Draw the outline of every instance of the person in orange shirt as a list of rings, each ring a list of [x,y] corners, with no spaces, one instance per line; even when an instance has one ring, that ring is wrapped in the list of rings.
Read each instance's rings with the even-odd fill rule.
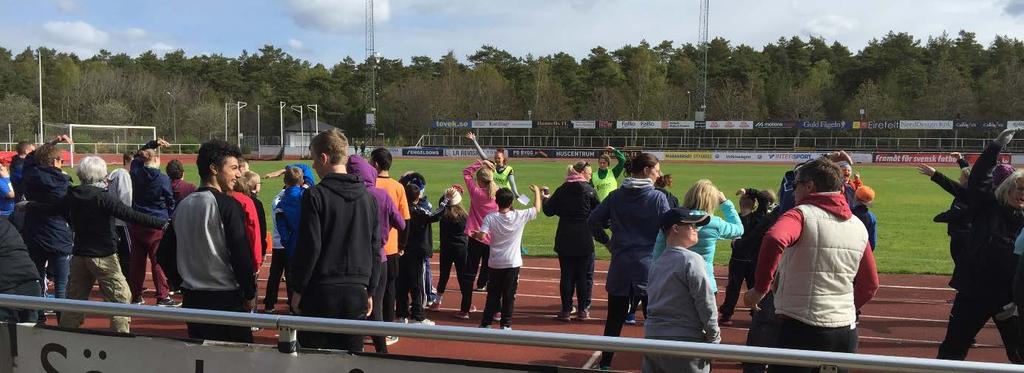
[[[376,183],[376,188],[385,190],[397,208],[400,214],[407,224],[411,216],[404,186],[390,177],[390,170],[392,163],[392,156],[386,148],[377,148],[370,153],[370,163],[378,172]],[[399,271],[399,231],[393,227],[389,232],[384,252],[387,256],[386,270],[387,282],[382,307],[384,321],[395,321],[396,302],[395,285]]]

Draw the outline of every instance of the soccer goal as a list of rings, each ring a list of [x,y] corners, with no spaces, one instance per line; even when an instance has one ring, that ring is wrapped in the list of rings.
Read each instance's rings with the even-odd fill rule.
[[[156,139],[156,126],[106,125],[80,124],[44,124],[49,130],[44,137],[47,141],[57,135],[66,134],[70,136],[74,143],[65,145],[70,155],[70,165],[74,166],[77,159],[87,155],[117,155],[129,151],[136,150],[149,141]],[[115,156],[107,161],[120,160],[120,156]]]

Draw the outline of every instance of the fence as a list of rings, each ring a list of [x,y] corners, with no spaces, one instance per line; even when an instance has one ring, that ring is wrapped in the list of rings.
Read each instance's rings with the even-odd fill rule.
[[[405,337],[541,347],[638,353],[705,358],[728,361],[755,362],[811,367],[818,367],[823,371],[833,371],[837,368],[860,369],[894,372],[933,372],[937,371],[976,372],[1024,372],[1024,367],[1005,364],[969,362],[845,353],[822,352],[743,346],[556,333],[523,331],[503,331],[477,328],[419,325],[242,313],[204,310],[163,308],[110,303],[9,295],[0,295],[0,306],[25,309],[48,309],[67,312],[78,312],[96,315],[122,315],[180,322],[196,322],[249,327],[274,328],[279,331],[278,349],[283,353],[294,353],[296,330],[362,335],[392,335]]]

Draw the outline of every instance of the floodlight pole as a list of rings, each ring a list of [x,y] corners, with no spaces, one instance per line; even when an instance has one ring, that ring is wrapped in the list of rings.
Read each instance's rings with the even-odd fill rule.
[[[38,64],[38,90],[39,123],[39,143],[41,144],[45,143],[44,137],[43,118],[43,107],[42,84],[42,62],[41,47],[37,48]]]
[[[236,136],[237,144],[241,149],[242,134],[240,130],[240,110],[248,105],[246,102],[238,101],[236,103]]]
[[[227,141],[228,139],[228,110],[230,103],[225,103],[224,108],[224,140]]]
[[[300,139],[305,139],[304,122],[304,105],[292,105],[290,108],[295,111],[299,112],[300,116]],[[309,143],[308,138],[304,147],[308,147]]]
[[[171,97],[172,101],[172,126],[173,142],[178,143],[176,131],[176,97],[170,92],[166,90],[166,94]]]
[[[285,146],[285,141],[283,127],[283,109],[287,104],[283,101],[279,101],[279,119],[280,139],[281,147],[284,148]]]
[[[261,105],[257,104],[257,154],[260,159],[262,154],[261,149],[261,139],[260,134],[261,136],[260,121],[260,106]]]
[[[318,112],[318,104],[309,104],[305,106],[310,110],[314,112],[314,123],[315,127],[314,131],[317,135],[318,134],[320,133],[319,129]]]

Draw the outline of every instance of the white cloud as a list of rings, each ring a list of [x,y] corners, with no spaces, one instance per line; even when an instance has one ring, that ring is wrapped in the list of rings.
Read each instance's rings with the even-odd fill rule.
[[[1005,13],[1012,16],[1024,18],[1024,0],[1009,0],[1004,9]]]
[[[365,21],[365,4],[363,0],[286,0],[286,5],[291,15],[292,20],[300,27],[325,32],[353,31],[360,30]],[[374,18],[375,24],[387,21],[390,17],[390,7],[389,0],[376,0],[374,4]]]
[[[805,24],[804,29],[804,33],[814,36],[820,36],[828,38],[834,38],[847,32],[855,30],[859,24],[857,20],[853,18],[831,14],[812,19]]]
[[[66,13],[70,13],[75,11],[78,9],[78,5],[74,1],[70,0],[59,0],[55,2],[57,6],[60,11]]]
[[[69,22],[51,21],[43,24],[43,32],[47,40],[63,46],[88,49],[101,47],[108,42],[109,38],[108,33],[98,29],[87,23],[82,21]]]
[[[179,49],[175,47],[166,43],[158,42],[153,44],[148,48],[155,53],[159,54],[160,53],[164,53]]]
[[[146,30],[139,28],[129,28],[120,32],[119,34],[129,39],[136,40],[144,39],[148,34]]]
[[[304,50],[305,49],[302,41],[293,38],[288,40],[288,44],[291,49],[298,51]]]

